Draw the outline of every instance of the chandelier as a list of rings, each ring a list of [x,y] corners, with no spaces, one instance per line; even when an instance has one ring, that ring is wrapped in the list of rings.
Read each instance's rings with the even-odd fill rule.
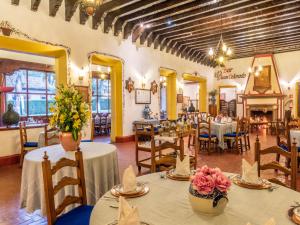
[[[97,7],[103,3],[103,0],[82,0],[80,4],[81,7],[86,14],[86,15],[91,16],[93,16],[95,13]]]
[[[211,48],[209,49],[208,54],[211,60],[212,60],[218,64],[216,65],[223,66],[225,65],[225,63],[232,54],[232,52],[231,48],[228,47],[223,40],[222,33],[221,35],[217,45],[215,49]]]

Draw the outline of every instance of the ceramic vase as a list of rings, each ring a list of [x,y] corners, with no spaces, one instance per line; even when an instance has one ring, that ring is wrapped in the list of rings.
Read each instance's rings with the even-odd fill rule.
[[[71,132],[60,132],[59,137],[60,142],[62,146],[65,151],[76,151],[79,147],[81,139],[81,133],[78,134],[78,140],[76,141],[74,140]]]

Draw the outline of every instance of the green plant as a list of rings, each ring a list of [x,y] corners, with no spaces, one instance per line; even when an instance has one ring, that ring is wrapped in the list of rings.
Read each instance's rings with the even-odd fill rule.
[[[50,120],[50,124],[52,127],[56,127],[62,132],[71,132],[74,140],[77,141],[79,132],[81,131],[83,127],[87,122],[90,116],[89,106],[83,100],[83,96],[72,86],[65,86],[63,85],[58,88],[58,92],[55,98],[54,102],[50,107],[50,112],[53,114]]]

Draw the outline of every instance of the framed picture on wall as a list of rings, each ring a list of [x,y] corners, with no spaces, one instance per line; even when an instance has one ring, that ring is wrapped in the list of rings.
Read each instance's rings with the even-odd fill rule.
[[[77,91],[83,95],[83,98],[84,102],[89,103],[89,87],[87,86],[77,86],[75,85],[74,87]]]
[[[138,104],[151,104],[151,91],[148,89],[135,89],[135,103]]]
[[[237,104],[242,104],[243,103],[243,99],[242,98],[243,94],[237,94]]]
[[[183,94],[177,94],[177,103],[183,103]]]

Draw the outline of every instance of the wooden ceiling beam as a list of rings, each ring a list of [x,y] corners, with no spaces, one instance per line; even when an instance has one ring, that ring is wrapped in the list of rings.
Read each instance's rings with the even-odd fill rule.
[[[65,1],[65,20],[67,21],[71,21],[71,19],[78,7],[80,2],[80,0],[67,0],[69,1]]]
[[[61,5],[63,0],[49,0],[49,15],[53,17],[55,17],[57,12],[59,9]]]
[[[165,0],[143,0],[123,7],[118,9],[107,13],[107,14],[104,18],[104,32],[106,33],[110,32],[109,31],[112,27],[114,20],[118,17],[125,14],[139,10],[141,10],[141,11],[149,6],[151,6],[163,1]]]
[[[174,29],[180,25],[184,27],[188,26],[193,22],[199,24],[199,20],[205,19],[209,19],[209,18],[214,16],[216,20],[217,18],[221,20],[221,15],[224,15],[226,13],[233,13],[239,9],[247,8],[247,6],[251,5],[254,9],[254,6],[259,4],[255,1],[249,1],[223,0],[225,1],[220,1],[216,7],[207,6],[185,13],[180,14],[173,17],[169,17],[174,21],[174,26],[169,26],[163,21],[152,23],[152,27],[146,31],[144,32],[150,33],[154,32],[156,37],[163,30],[169,30]],[[273,0],[264,0],[264,2],[269,2],[269,3]],[[156,23],[159,23],[159,25],[155,26]]]
[[[85,24],[89,17],[86,13],[82,7],[79,7],[79,20],[81,25],[85,25]]]
[[[113,1],[109,1],[102,4],[96,9],[95,14],[93,17],[92,22],[92,28],[97,30],[103,18],[106,13],[112,10],[117,9],[123,6],[139,1],[140,0],[111,0]]]
[[[31,0],[31,10],[33,11],[37,11],[40,3],[42,1],[40,0]]]
[[[20,0],[11,0],[11,4],[14,5],[19,5]]]
[[[298,5],[286,5],[278,7],[272,7],[267,10],[262,10],[258,16],[257,12],[252,13],[248,13],[242,16],[227,17],[223,19],[222,26],[223,29],[226,29],[234,27],[245,26],[251,26],[254,24],[258,24],[272,20],[274,20],[274,16],[276,16],[276,19],[289,17],[296,14],[300,7],[300,1]],[[221,25],[220,21],[214,21],[208,20],[204,22],[198,21],[201,23],[194,27],[177,30],[172,30],[167,33],[160,33],[164,38],[177,40],[186,39],[192,39],[193,37],[209,31],[212,32],[220,32],[220,25]],[[189,35],[192,33],[194,35]]]
[[[268,29],[270,30],[265,30],[267,26],[260,25],[256,27],[251,28],[247,28],[238,30],[231,30],[233,31],[223,33],[223,37],[225,42],[229,44],[232,39],[232,38],[239,39],[244,36],[245,37],[249,34],[253,36],[261,34],[265,34],[266,35],[271,32],[276,32],[277,30],[277,34],[284,33],[286,31],[294,29],[299,28],[300,23],[300,15],[298,18],[294,18],[289,20],[289,23],[288,21],[282,22],[281,23],[277,22],[277,23],[271,26],[273,27]],[[220,37],[220,34],[213,35],[201,36],[201,38],[199,37],[197,41],[191,42],[187,42],[181,41],[183,42],[170,41],[172,42],[179,43],[178,47],[179,46],[183,45],[194,46],[198,44],[202,46],[205,41],[212,40],[211,44],[212,43],[215,42],[214,46],[215,45],[216,45]]]
[[[195,0],[172,0],[174,1],[169,1],[157,2],[157,4],[155,4],[142,10],[136,11],[136,12],[125,15],[118,18],[117,19],[114,25],[114,34],[117,35],[121,32],[124,24],[128,21],[133,20],[135,21],[134,25],[136,25],[147,20],[142,19],[147,16],[154,17],[152,16],[157,17],[157,13],[158,14],[163,11],[164,12],[168,11],[170,9],[174,11],[174,8],[180,5],[187,5],[185,4],[191,2],[195,3]],[[197,4],[199,4],[199,0],[197,0]],[[136,39],[132,41],[135,43]],[[131,33],[130,29],[129,32]],[[163,15],[166,16],[166,14]]]
[[[126,32],[130,33],[133,32],[141,21],[145,22],[143,23],[151,24],[151,22],[154,22],[159,19],[164,20],[164,22],[171,26],[175,22],[171,19],[168,19],[172,16],[199,8],[202,5],[212,4],[210,0],[201,0],[203,1],[197,0],[176,0],[172,1],[168,1],[166,2],[159,5],[155,8],[145,11],[148,12],[152,12],[150,15],[141,13],[131,14],[125,17],[119,18],[123,21],[118,22],[121,24],[116,23],[117,29],[120,29],[121,25],[123,26],[124,23],[126,23],[125,28]],[[166,7],[170,5],[172,5],[172,7]],[[133,42],[137,41],[133,38]]]
[[[228,46],[230,46],[233,50],[240,45],[251,44],[254,46],[256,45],[254,44],[258,44],[263,41],[270,42],[283,39],[283,40],[287,40],[300,37],[300,26],[298,26],[299,28],[299,30],[295,30],[289,31],[284,32],[284,35],[279,34],[278,36],[275,32],[273,34],[269,35],[266,37],[264,37],[260,35],[255,36],[255,34],[253,34],[252,38],[244,39],[238,39],[234,41],[226,42]],[[199,45],[189,45],[189,47],[194,48],[200,49],[204,49],[208,50],[212,45],[212,43],[206,42],[206,43]]]

